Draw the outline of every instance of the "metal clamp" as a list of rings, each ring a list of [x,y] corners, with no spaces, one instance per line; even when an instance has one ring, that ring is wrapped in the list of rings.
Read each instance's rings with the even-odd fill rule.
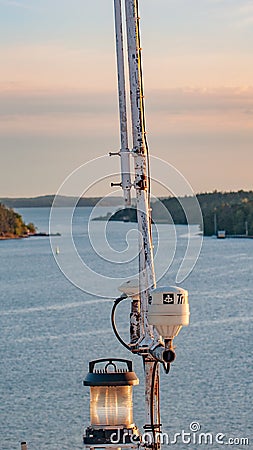
[[[111,185],[111,187],[117,186],[122,187],[122,183],[121,182],[119,183],[113,183],[113,182],[109,185]]]

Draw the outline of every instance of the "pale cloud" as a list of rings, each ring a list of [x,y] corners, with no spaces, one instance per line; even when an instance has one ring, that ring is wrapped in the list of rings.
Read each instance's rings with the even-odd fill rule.
[[[1,63],[0,85],[5,86],[6,89],[17,91],[25,87],[29,90],[36,90],[55,89],[59,88],[76,90],[81,89],[88,91],[110,92],[117,89],[115,53],[112,45],[102,49],[97,46],[93,47],[88,45],[83,47],[68,44],[55,40],[54,41],[42,44],[32,44],[0,45]],[[158,86],[165,89],[172,87],[182,87],[190,85],[204,88],[209,87],[248,85],[253,78],[253,61],[249,57],[248,53],[231,47],[231,51],[227,53],[226,48],[222,48],[204,49],[194,49],[190,51],[186,48],[167,47],[166,40],[155,52],[147,45],[144,50],[145,88],[152,89]]]
[[[224,87],[214,88],[202,88],[186,87],[184,88],[175,88],[163,90],[159,89],[150,91],[154,100],[152,105],[157,105],[157,109],[169,108],[169,110],[175,111],[179,110],[182,112],[185,110],[193,112],[195,110],[204,112],[206,110],[210,111],[243,110],[246,106],[253,107],[253,86]]]
[[[145,61],[145,87],[155,88],[157,86],[164,88],[191,86],[199,88],[217,88],[221,86],[231,87],[247,85],[251,84],[253,77],[253,61],[247,53],[236,51],[233,53],[227,53],[223,50],[219,51],[215,49],[204,54],[200,51],[188,52],[183,51],[179,54],[174,50],[170,51],[165,49],[163,56],[155,54],[149,55]]]
[[[9,90],[0,86],[0,116],[9,115],[21,115],[44,116],[57,115],[62,116],[76,114],[85,114],[89,115],[98,114],[110,114],[115,113],[117,106],[117,101],[116,92],[104,92],[75,89],[59,89],[29,90],[25,87],[22,89],[19,85],[19,90]]]
[[[0,126],[0,135],[3,136],[44,136],[48,138],[55,136],[62,136],[75,137],[76,135],[81,136],[91,136],[98,133],[98,125],[99,127],[99,135],[109,136],[113,133],[117,123],[113,117],[109,115],[105,115],[102,120],[96,121],[95,115],[89,115],[72,114],[69,116],[62,116],[51,114],[43,117],[23,115],[14,115],[1,117]]]
[[[245,16],[246,15],[253,15],[253,5],[252,1],[244,1],[244,2],[240,4],[239,3],[237,8],[238,12]]]
[[[237,2],[230,4],[232,3],[228,0],[220,0],[220,3],[224,6],[223,10],[223,14],[232,19],[232,21],[231,25],[235,24],[234,25],[239,28],[242,28],[252,24],[253,20],[253,4],[251,0],[238,0]],[[219,2],[219,0],[215,1]]]
[[[30,9],[30,6],[26,4],[18,2],[14,0],[0,0],[0,4],[12,7],[16,7],[26,9]]]
[[[1,62],[0,84],[7,86],[24,86],[32,90],[38,89],[59,88],[71,88],[76,89],[82,87],[88,89],[101,91],[106,89],[106,85],[110,90],[115,81],[115,58],[113,52],[100,54],[93,49],[88,47],[82,49],[68,46],[58,42],[52,42],[43,44],[17,45],[0,46]]]
[[[118,111],[116,90],[109,92],[86,91],[80,90],[73,91],[60,89],[29,92],[25,90],[11,93],[0,87],[0,135],[25,135],[72,136],[77,135],[87,137],[96,134],[118,138]],[[188,133],[208,132],[221,134],[236,130],[241,133],[246,132],[251,132],[253,128],[253,87],[241,87],[231,88],[222,87],[214,89],[189,87],[173,89],[158,89],[148,91],[146,97],[147,124],[149,133],[168,135],[180,133],[182,129]]]

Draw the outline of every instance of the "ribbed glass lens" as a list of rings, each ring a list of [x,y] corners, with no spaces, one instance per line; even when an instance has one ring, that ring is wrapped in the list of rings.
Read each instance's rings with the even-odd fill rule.
[[[90,406],[91,426],[117,426],[122,425],[128,428],[133,422],[133,416],[132,393],[132,386],[92,386],[90,389]]]

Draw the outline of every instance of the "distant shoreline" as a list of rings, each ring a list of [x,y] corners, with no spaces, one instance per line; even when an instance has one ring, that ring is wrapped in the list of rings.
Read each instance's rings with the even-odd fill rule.
[[[121,197],[109,197],[103,200],[102,197],[92,197],[82,198],[66,196],[44,195],[46,196],[33,197],[29,198],[0,198],[0,202],[9,208],[16,208],[14,209],[23,208],[51,207],[52,207],[53,203],[56,207],[73,207],[74,204],[78,207],[92,207],[98,204],[102,200],[101,206],[120,206],[124,203]]]
[[[0,236],[0,241],[10,240],[17,239],[22,239],[28,237],[26,236],[20,236],[12,235],[10,236]]]
[[[4,197],[0,198],[0,203],[3,204],[9,208],[27,208],[48,207],[52,207],[53,203],[57,207],[73,207],[74,204],[78,207],[86,207],[101,206],[105,207],[116,206],[123,207],[124,202],[121,196],[115,197],[80,197],[82,198],[71,196],[58,196],[51,194],[47,195],[32,197],[26,197],[18,198]],[[216,204],[218,197],[222,197],[226,201],[230,196],[235,197],[237,201],[244,197],[251,200],[253,196],[253,191],[237,190],[239,191],[221,192],[215,191],[208,193],[197,193],[196,196],[200,203],[202,198],[213,199]],[[165,202],[177,198],[175,197],[157,197],[160,201]],[[135,199],[133,199],[133,203],[135,203]],[[183,199],[185,196],[181,196]]]
[[[54,233],[38,232],[34,232],[36,233],[25,234],[23,235],[7,234],[3,236],[0,236],[0,240],[4,240],[21,239],[25,239],[35,237],[50,237],[52,236],[57,237],[62,235],[59,233]]]
[[[214,191],[211,193],[200,193],[195,196],[200,207],[203,219],[203,227],[200,213],[194,218],[195,213],[192,209],[192,200],[194,197],[189,196],[160,198],[151,201],[152,215],[152,220],[157,223],[166,223],[168,214],[175,225],[179,224],[183,225],[188,223],[188,219],[186,216],[186,211],[191,211],[191,224],[196,220],[196,224],[199,224],[205,236],[218,235],[219,230],[225,230],[226,235],[241,236],[253,236],[253,191],[246,191],[240,190],[236,192],[222,192]],[[54,204],[54,207],[95,207],[102,206],[114,209],[112,216],[109,213],[106,218],[100,217],[99,219],[106,220],[109,215],[111,220],[136,221],[136,204],[127,210],[124,207],[122,197],[108,197],[104,198],[98,197],[81,198],[64,196],[46,195],[44,196],[29,198],[0,198],[0,202],[10,208],[20,209],[23,208],[50,207]],[[119,210],[115,212],[115,208]]]

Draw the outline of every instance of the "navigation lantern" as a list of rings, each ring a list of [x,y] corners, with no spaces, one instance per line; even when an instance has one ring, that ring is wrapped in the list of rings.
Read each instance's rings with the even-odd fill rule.
[[[149,324],[154,326],[162,337],[167,341],[171,341],[176,336],[177,336],[182,326],[187,326],[189,323],[189,316],[188,291],[178,287],[170,286],[165,286],[154,289],[150,293],[150,303],[148,309],[148,318]]]
[[[132,361],[121,359],[100,359],[89,362],[89,372],[84,380],[83,384],[90,387],[90,425],[87,429],[83,439],[86,446],[91,448],[102,447],[137,447],[139,440],[138,431],[133,421],[132,385],[137,385],[139,381],[136,375],[132,370]],[[103,363],[103,369],[97,367]],[[124,368],[121,367],[124,363]]]

